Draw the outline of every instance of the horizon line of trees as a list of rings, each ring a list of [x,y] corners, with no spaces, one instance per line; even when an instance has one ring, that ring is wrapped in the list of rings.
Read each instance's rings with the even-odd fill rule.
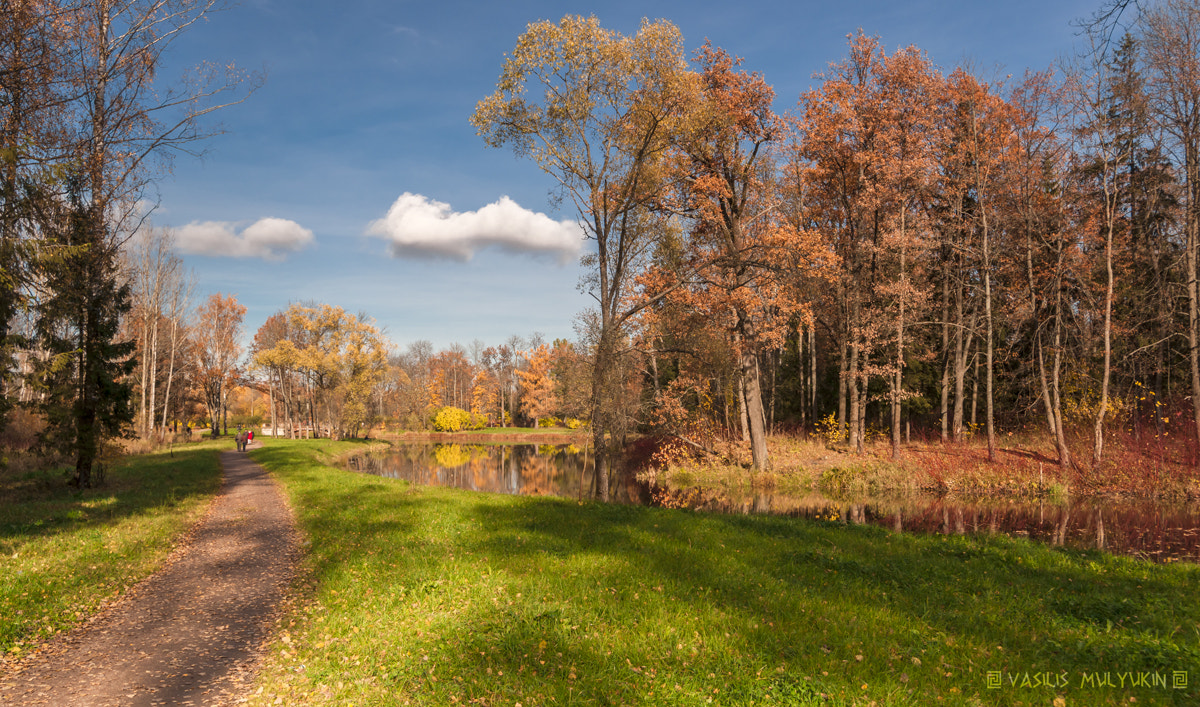
[[[1084,45],[1072,65],[989,82],[962,66],[946,73],[915,46],[886,53],[878,40],[861,32],[848,37],[847,51],[786,114],[776,113],[771,85],[709,42],[690,54],[670,21],[645,22],[633,37],[604,29],[594,17],[531,23],[503,68],[496,92],[479,103],[471,119],[488,145],[509,147],[541,166],[575,207],[592,243],[583,284],[597,304],[577,318],[578,341],[520,340],[435,351],[424,341],[399,354],[368,317],[325,304],[292,304],[264,323],[247,355],[240,349],[243,309],[234,296],[215,295],[192,311],[192,284],[163,232],[153,232],[135,207],[150,182],[145,161],[199,137],[194,120],[211,108],[185,110],[185,122],[159,124],[153,111],[182,105],[147,103],[150,77],[93,52],[94,72],[69,73],[69,48],[56,33],[103,24],[108,3],[19,3],[4,17],[2,258],[3,421],[21,406],[45,424],[44,442],[68,446],[76,456],[76,484],[85,485],[100,442],[129,428],[151,437],[178,420],[208,419],[215,430],[226,425],[232,391],[249,387],[267,394],[275,423],[352,437],[380,423],[425,428],[439,409],[453,407],[495,420],[570,418],[591,423],[601,496],[630,431],[675,434],[697,450],[730,433],[748,442],[754,468],[770,468],[767,434],[783,427],[820,432],[861,452],[869,435],[884,434],[897,458],[911,426],[954,442],[978,429],[995,455],[998,428],[1040,428],[1053,439],[1061,465],[1076,463],[1071,437],[1087,430],[1093,465],[1101,463],[1114,424],[1164,437],[1185,420],[1200,439],[1200,51],[1190,39],[1200,31],[1200,9],[1192,0],[1166,0],[1143,7],[1128,33],[1112,37],[1109,25],[1085,25]],[[128,9],[204,13],[213,3],[141,0],[119,6]],[[124,52],[152,32],[129,15]],[[238,86],[223,79],[192,98],[206,99]]]

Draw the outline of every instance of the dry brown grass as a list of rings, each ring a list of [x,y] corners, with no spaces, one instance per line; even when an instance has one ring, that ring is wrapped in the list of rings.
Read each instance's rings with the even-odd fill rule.
[[[6,450],[16,452],[28,452],[36,443],[39,435],[45,427],[45,423],[41,415],[22,408],[17,408],[10,411],[0,432],[0,450]]]
[[[817,490],[861,494],[923,492],[969,495],[1004,495],[1019,496],[1074,495],[1130,496],[1183,499],[1200,497],[1200,471],[1186,461],[1194,456],[1187,440],[1158,438],[1139,440],[1121,431],[1109,435],[1104,459],[1097,465],[1090,464],[1091,439],[1080,435],[1069,440],[1074,463],[1060,466],[1052,441],[1045,435],[1002,434],[998,440],[996,459],[989,461],[985,439],[980,435],[960,443],[916,442],[902,445],[900,459],[892,460],[890,442],[878,439],[867,444],[862,454],[853,453],[843,444],[831,444],[820,438],[779,435],[770,437],[771,471],[755,473],[750,470],[748,445],[740,442],[723,442],[720,456],[668,455],[669,463],[647,464],[638,477],[646,481],[675,488],[701,487],[725,492],[749,488],[796,493]]]

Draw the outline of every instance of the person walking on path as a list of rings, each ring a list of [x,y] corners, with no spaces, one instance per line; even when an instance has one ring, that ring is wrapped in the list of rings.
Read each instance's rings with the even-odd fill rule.
[[[194,530],[190,541],[165,568],[136,586],[93,619],[0,672],[0,705],[133,706],[171,704],[217,704],[234,701],[248,689],[258,649],[270,632],[270,620],[292,580],[300,552],[294,520],[277,485],[262,467],[242,454],[223,452],[220,457],[224,475],[223,489]]]

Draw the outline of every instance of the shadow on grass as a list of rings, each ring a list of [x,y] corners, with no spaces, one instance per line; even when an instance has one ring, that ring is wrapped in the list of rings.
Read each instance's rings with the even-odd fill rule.
[[[12,552],[11,546],[27,539],[73,530],[105,527],[123,518],[140,514],[152,508],[175,505],[195,496],[209,495],[219,489],[221,480],[217,453],[222,447],[212,443],[192,445],[124,458],[108,469],[104,485],[95,488],[78,490],[66,485],[67,473],[60,468],[0,475],[0,554]]]
[[[8,652],[17,654],[45,638],[72,627],[107,601],[155,570],[169,551],[171,539],[184,531],[220,487],[219,444],[203,443],[124,458],[109,469],[103,486],[81,490],[70,488],[61,469],[0,474],[0,600],[0,659]]]
[[[332,467],[315,465],[305,453],[331,457],[344,455],[347,444],[378,444],[377,440],[349,440],[335,445],[323,440],[296,440],[252,450],[251,458],[285,479],[293,504],[309,532],[320,536],[329,531],[328,539],[333,541],[326,554],[342,563],[355,563],[359,558],[359,553],[369,551],[370,547],[359,540],[396,534],[411,535],[417,530],[408,519],[414,512],[407,506],[429,503],[419,495],[406,494],[396,503],[397,485],[371,476],[353,477],[354,483],[328,484],[329,473],[340,474],[345,473]],[[314,565],[319,580],[322,568],[335,566],[318,558]]]
[[[419,704],[705,704],[933,704],[1044,704],[1056,693],[990,688],[984,676],[1066,671],[1071,677],[1061,693],[1079,696],[1081,704],[1115,704],[1135,695],[1142,704],[1195,704],[1200,696],[1200,606],[1192,599],[1200,572],[1195,566],[1157,565],[1098,553],[1062,550],[1006,538],[898,534],[874,527],[779,517],[707,515],[694,512],[433,489],[321,467],[285,448],[252,453],[283,478],[313,543],[309,559],[318,596],[304,657],[306,686],[360,704],[383,704],[399,693]],[[1082,672],[1186,672],[1192,685],[1183,689],[1091,690],[1078,683]]]
[[[707,611],[739,629],[730,647],[760,667],[781,665],[810,676],[863,661],[863,653],[873,654],[875,670],[886,665],[900,690],[901,666],[912,672],[934,670],[946,683],[960,682],[965,693],[982,692],[986,671],[1014,674],[1067,671],[1072,677],[1095,671],[1170,673],[1183,670],[1200,680],[1200,606],[1189,598],[1200,577],[1200,570],[1189,565],[1166,568],[1097,552],[1061,550],[1003,537],[915,536],[869,527],[762,516],[709,516],[679,511],[577,504],[544,499],[512,505],[478,503],[474,510],[484,529],[478,539],[484,548],[532,571],[548,556],[603,555],[619,559],[631,575],[613,578],[612,602],[630,601],[636,590],[661,592],[665,602]],[[492,628],[514,634],[510,640],[528,645],[529,618]],[[1194,684],[1191,690],[1157,695],[1182,705],[1198,696]],[[603,592],[606,577],[594,577]]]

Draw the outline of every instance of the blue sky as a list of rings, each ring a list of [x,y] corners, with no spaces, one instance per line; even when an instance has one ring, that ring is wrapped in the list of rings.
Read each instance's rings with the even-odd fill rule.
[[[844,57],[846,35],[860,28],[881,38],[887,51],[914,43],[946,71],[966,61],[988,77],[1045,68],[1070,51],[1077,38],[1071,22],[1092,12],[1100,0],[857,2],[489,2],[246,0],[196,26],[175,45],[160,75],[164,80],[205,59],[266,73],[265,83],[247,101],[215,115],[225,133],[206,141],[202,160],[181,154],[158,184],[155,224],[175,229],[198,280],[197,301],[214,292],[234,293],[247,308],[247,340],[267,317],[293,301],[316,300],[372,316],[399,348],[423,338],[440,347],[477,340],[496,345],[512,335],[575,338],[572,319],[591,302],[576,289],[581,272],[562,224],[575,214],[553,209],[550,177],[506,150],[487,149],[467,120],[479,100],[493,91],[503,60],[529,22],[571,14],[596,15],[605,27],[632,34],[643,17],[668,19],[680,27],[690,51],[709,39],[764,75],[776,90],[776,110],[794,109],[799,94],[815,84],[812,75]],[[521,232],[496,232],[483,239],[449,240],[516,216]],[[537,248],[514,241],[524,233],[538,233]],[[384,236],[403,232],[409,240],[397,247]]]

